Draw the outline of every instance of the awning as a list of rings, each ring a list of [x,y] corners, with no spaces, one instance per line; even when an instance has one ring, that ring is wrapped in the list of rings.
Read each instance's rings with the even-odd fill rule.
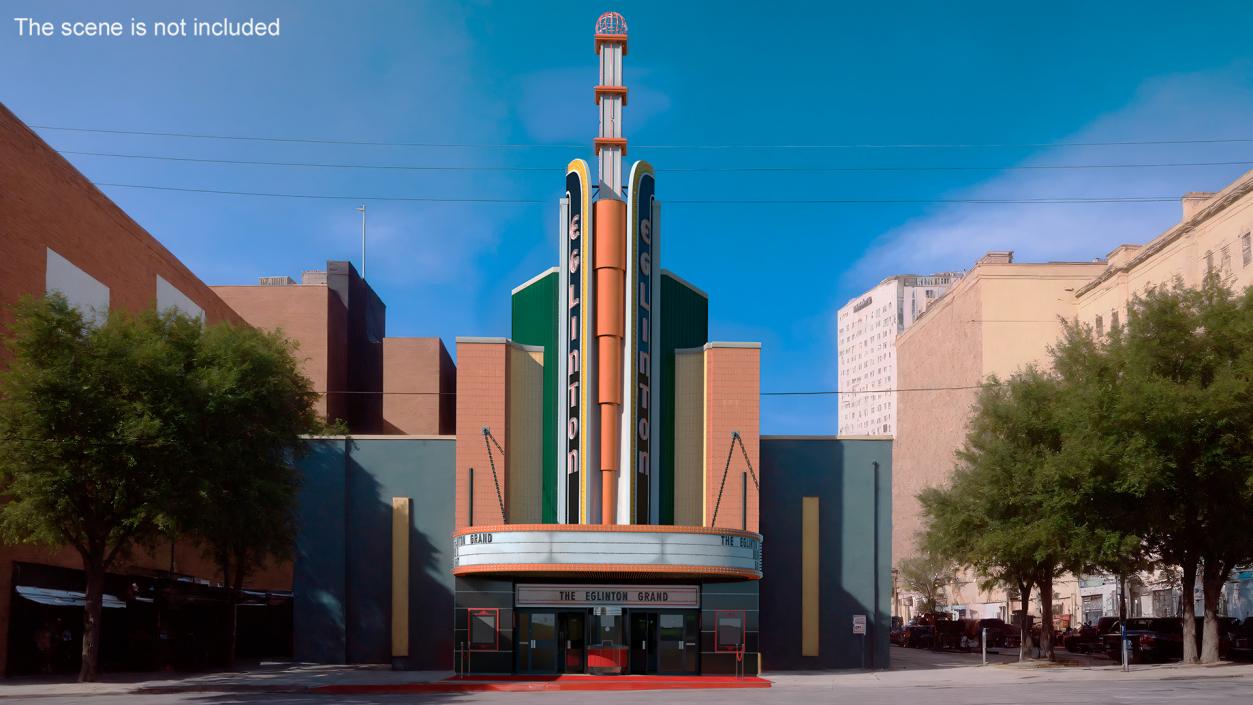
[[[40,604],[61,607],[85,607],[85,594],[80,592],[18,585],[14,588],[20,596]],[[102,604],[104,608],[125,608],[126,604],[115,596],[107,593],[103,595]]]

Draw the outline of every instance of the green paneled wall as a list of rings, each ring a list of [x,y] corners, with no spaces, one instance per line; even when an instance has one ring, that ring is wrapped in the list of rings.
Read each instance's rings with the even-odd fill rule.
[[[663,272],[661,279],[660,339],[661,365],[661,402],[662,419],[660,461],[658,470],[659,494],[659,520],[661,524],[674,524],[675,386],[675,350],[702,346],[708,342],[708,300],[705,295],[667,272]]]
[[[558,272],[552,271],[528,283],[512,295],[512,321],[511,338],[519,344],[540,346],[544,348],[543,390],[543,458],[542,517],[543,523],[556,523],[558,465],[556,439],[556,420],[558,382],[557,378],[558,332]]]

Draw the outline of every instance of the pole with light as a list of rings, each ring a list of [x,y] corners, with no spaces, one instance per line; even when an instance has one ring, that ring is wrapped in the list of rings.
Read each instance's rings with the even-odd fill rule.
[[[362,252],[361,269],[361,276],[363,280],[366,278],[366,203],[355,209],[361,213],[361,248]]]

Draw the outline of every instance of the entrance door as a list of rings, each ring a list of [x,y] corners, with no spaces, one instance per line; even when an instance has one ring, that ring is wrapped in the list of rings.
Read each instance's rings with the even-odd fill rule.
[[[586,612],[565,612],[558,615],[558,639],[561,652],[561,673],[584,673],[586,660],[586,635],[585,631],[586,619]]]
[[[657,648],[657,638],[658,612],[642,612],[632,611],[630,615],[630,672],[634,674],[658,673]]]
[[[697,657],[699,638],[699,619],[697,614],[681,612],[661,612],[658,617],[657,636],[658,672],[668,674],[693,673],[697,672]]]
[[[518,671],[537,673],[558,673],[557,613],[552,612],[519,612],[518,617]]]

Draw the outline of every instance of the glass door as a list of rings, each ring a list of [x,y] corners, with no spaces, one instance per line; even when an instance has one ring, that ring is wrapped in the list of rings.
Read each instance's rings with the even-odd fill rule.
[[[544,673],[558,673],[557,615],[553,612],[523,612],[518,612],[518,668],[519,672]]]
[[[558,628],[558,639],[562,654],[561,663],[561,673],[585,673],[586,645],[586,637],[585,632],[586,612],[566,612],[559,615]]]
[[[697,657],[699,638],[699,621],[698,614],[681,612],[663,612],[658,615],[657,638],[658,672],[668,674],[693,673],[697,672]]]
[[[657,650],[657,636],[658,612],[642,612],[632,611],[630,615],[630,672],[634,674],[658,673]]]

